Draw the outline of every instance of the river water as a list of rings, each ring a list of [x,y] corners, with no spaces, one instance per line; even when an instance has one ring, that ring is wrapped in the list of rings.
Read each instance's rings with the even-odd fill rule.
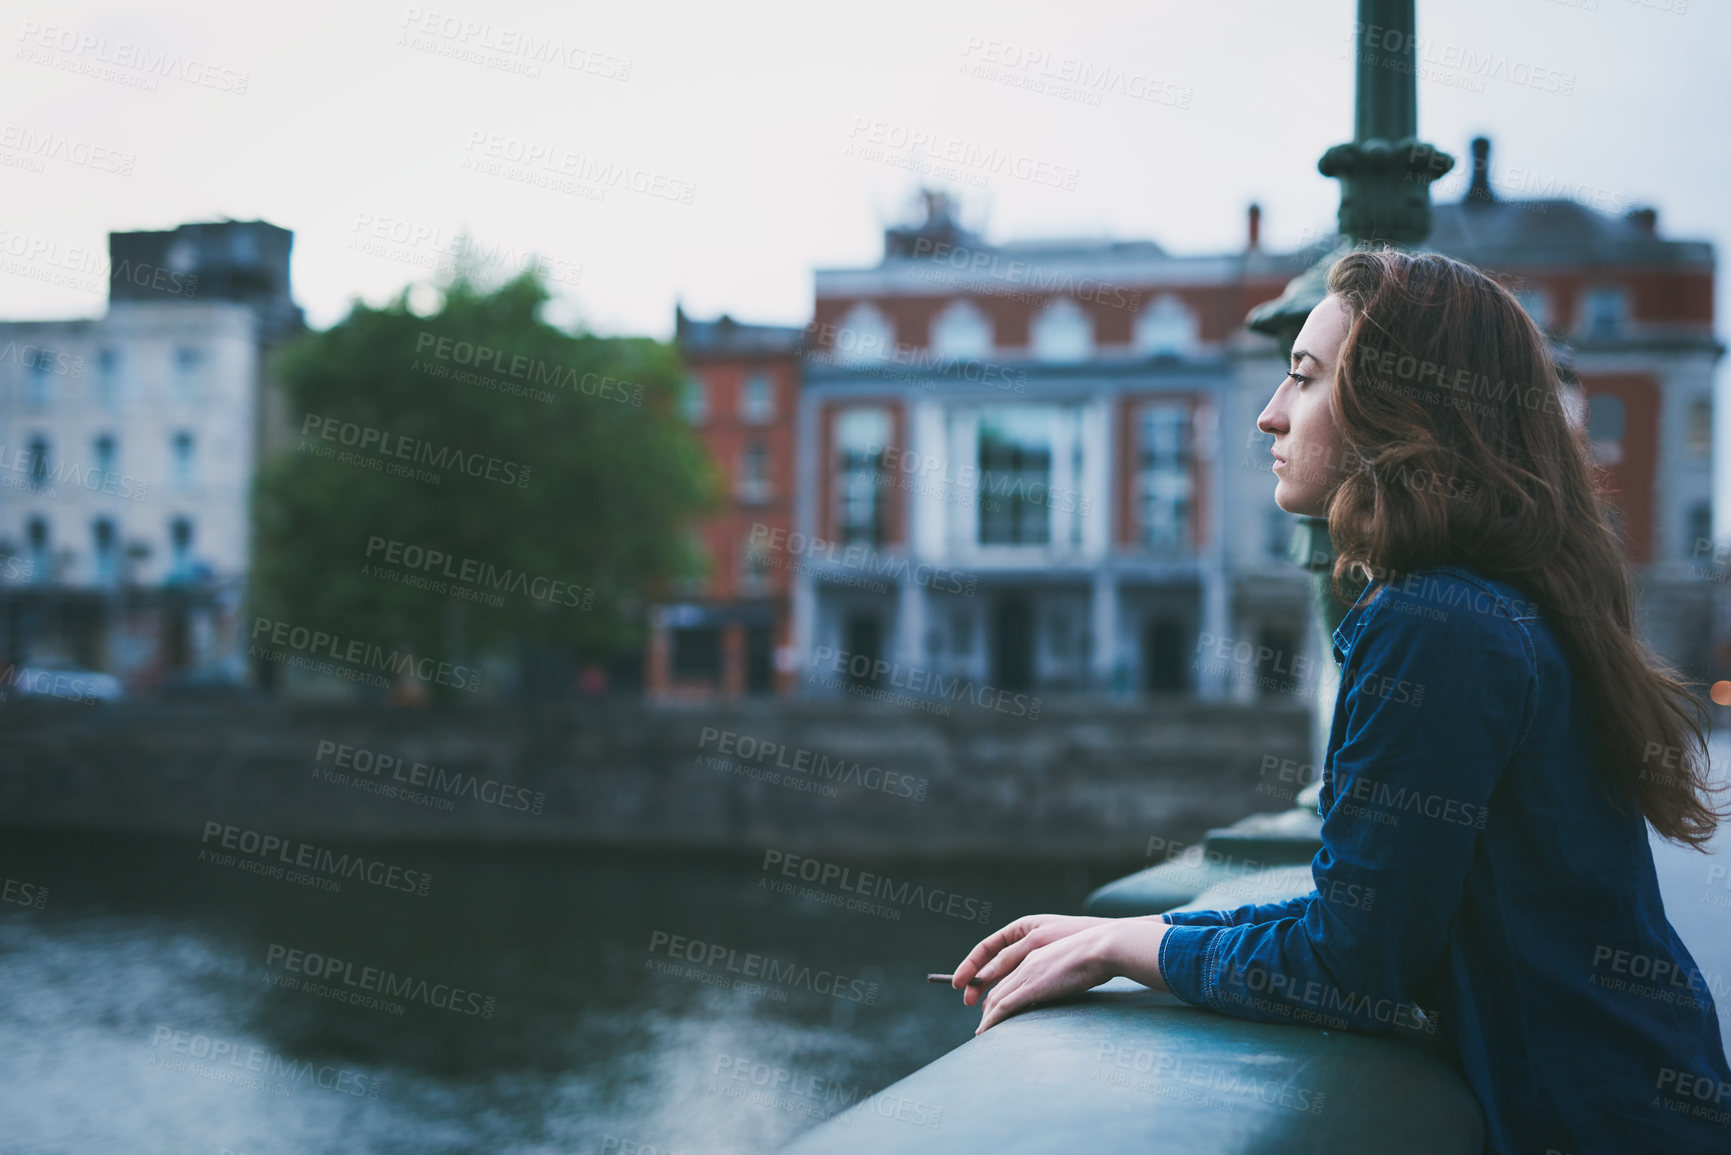
[[[762,859],[361,846],[367,865],[335,890],[246,868],[268,861],[193,835],[175,840],[9,836],[0,848],[0,874],[13,882],[0,910],[0,1143],[4,1152],[196,1152],[265,1155],[290,1152],[717,1153],[768,1151],[968,1039],[978,1018],[950,989],[923,983],[926,971],[948,970],[983,936],[1021,912],[1074,909],[1105,876],[1076,869],[843,863],[854,874],[805,884]],[[911,1125],[942,1125],[929,1105],[894,1103]],[[862,910],[840,906],[862,890],[882,896]]]
[[[769,852],[751,859],[412,846],[359,847],[360,875],[287,869],[195,833],[172,839],[8,835],[0,857],[0,1152],[252,1155],[298,1152],[680,1155],[768,1151],[968,1039],[979,1015],[922,975],[951,968],[977,940],[1021,912],[1074,910],[1102,876],[1078,868],[872,864],[838,857],[788,878]],[[1711,986],[1731,1048],[1731,829],[1722,829],[1710,856],[1654,842],[1668,913]],[[878,1097],[872,1104],[917,1126],[942,1125],[938,1106]],[[1715,766],[1731,753],[1715,740]],[[822,865],[853,872],[825,879]]]

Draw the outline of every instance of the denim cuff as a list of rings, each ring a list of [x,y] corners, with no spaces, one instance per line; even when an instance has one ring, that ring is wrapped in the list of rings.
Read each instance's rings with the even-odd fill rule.
[[[1162,939],[1158,959],[1161,977],[1170,991],[1182,1001],[1198,1006],[1213,1007],[1208,997],[1213,984],[1210,968],[1215,952],[1215,941],[1227,928],[1220,926],[1194,926],[1181,924],[1169,927]]]

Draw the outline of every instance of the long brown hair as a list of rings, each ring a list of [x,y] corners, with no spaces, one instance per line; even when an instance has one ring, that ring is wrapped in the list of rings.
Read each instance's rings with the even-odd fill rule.
[[[1607,777],[1600,783],[1613,805],[1632,798],[1656,831],[1668,840],[1701,849],[1725,814],[1711,807],[1704,709],[1677,672],[1636,635],[1631,576],[1622,543],[1608,518],[1608,494],[1594,466],[1584,425],[1570,419],[1561,379],[1546,338],[1508,289],[1480,270],[1444,255],[1367,247],[1345,255],[1330,268],[1326,286],[1346,307],[1350,326],[1340,349],[1331,405],[1338,428],[1360,462],[1333,491],[1325,511],[1338,556],[1331,576],[1336,593],[1350,605],[1362,583],[1357,573],[1392,582],[1405,572],[1446,564],[1465,566],[1521,589],[1552,627],[1592,705]]]

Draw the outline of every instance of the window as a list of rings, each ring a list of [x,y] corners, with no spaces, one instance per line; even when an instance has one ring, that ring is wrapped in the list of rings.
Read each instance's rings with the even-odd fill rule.
[[[193,538],[193,526],[191,521],[184,517],[176,517],[171,523],[170,530],[171,562],[172,576],[185,576],[192,563],[191,549]]]
[[[742,547],[741,558],[740,583],[742,591],[748,593],[760,593],[768,591],[770,584],[770,563],[768,555],[756,549],[748,534]]]
[[[745,501],[760,502],[768,500],[772,494],[769,473],[769,456],[767,448],[760,443],[751,443],[744,452],[738,490],[740,498]]]
[[[1684,538],[1685,558],[1695,558],[1699,556],[1698,550],[1710,549],[1712,534],[1712,510],[1710,502],[1700,501],[1691,506],[1687,512]]]
[[[27,524],[26,536],[30,559],[30,569],[32,581],[47,582],[51,576],[50,556],[49,552],[50,534],[48,522],[42,516],[33,516]]]
[[[1614,465],[1622,460],[1622,441],[1625,425],[1625,408],[1621,399],[1611,394],[1594,394],[1587,397],[1587,430],[1594,463],[1601,465]]]
[[[113,406],[119,403],[120,397],[119,353],[111,348],[104,348],[98,353],[97,395],[101,404]]]
[[[197,250],[189,239],[182,238],[175,241],[167,251],[165,259],[170,271],[183,274],[190,273],[197,265]]]
[[[1136,321],[1134,336],[1134,345],[1137,351],[1146,356],[1174,355],[1187,356],[1194,352],[1198,341],[1198,327],[1195,317],[1179,298],[1166,292],[1158,297],[1141,312]]]
[[[112,583],[118,576],[116,540],[117,536],[114,521],[105,517],[96,520],[92,526],[94,567],[96,580],[103,584]]]
[[[27,445],[27,461],[30,489],[35,492],[42,492],[48,489],[51,475],[50,460],[50,444],[45,436],[39,434],[31,437]]]
[[[747,379],[740,399],[740,413],[744,420],[760,423],[768,421],[773,417],[774,409],[772,386],[769,378],[763,372],[753,372]]]
[[[687,421],[697,425],[706,419],[708,411],[706,385],[701,379],[693,377],[686,380],[683,398],[684,415]]]
[[[1051,536],[1049,495],[1053,462],[1053,415],[1047,410],[1030,407],[1004,407],[982,413],[979,428],[979,544],[1048,544]]]
[[[672,629],[672,677],[677,681],[718,681],[721,674],[721,655],[720,632],[717,627],[680,627]]]
[[[105,484],[107,477],[115,472],[117,457],[117,446],[115,438],[109,434],[105,433],[97,436],[93,442],[95,465],[101,476],[100,481]]]
[[[860,544],[876,546],[884,541],[885,511],[879,474],[882,467],[882,457],[891,434],[890,413],[883,409],[848,409],[836,415],[834,428],[837,457],[836,498],[838,504],[836,520],[838,535],[843,545]]]
[[[1061,297],[1053,300],[1033,321],[1031,329],[1033,353],[1036,359],[1047,362],[1072,362],[1084,360],[1092,353],[1093,343],[1092,324],[1077,302],[1070,298]]]
[[[39,492],[47,488],[49,474],[49,444],[45,436],[39,434],[31,437],[27,444],[29,483],[31,490]]]
[[[1628,319],[1628,300],[1626,291],[1619,288],[1600,288],[1587,291],[1584,297],[1584,327],[1588,335],[1594,337],[1612,337],[1621,333]]]
[[[1700,397],[1691,402],[1686,437],[1687,448],[1690,455],[1696,458],[1706,458],[1711,456],[1712,446],[1712,403],[1710,397]]]
[[[45,404],[49,399],[49,377],[58,355],[52,350],[45,347],[36,350],[34,358],[26,361],[30,371],[26,381],[26,400],[32,404]]]
[[[1141,543],[1154,549],[1184,551],[1189,543],[1192,491],[1190,460],[1191,409],[1187,403],[1162,403],[1143,406],[1139,416],[1139,451],[1137,481],[1137,507],[1140,513]]]
[[[1523,309],[1540,329],[1547,329],[1551,323],[1550,297],[1543,289],[1528,286],[1516,290],[1514,295]]]
[[[194,440],[192,434],[186,431],[179,431],[174,435],[172,443],[172,457],[175,484],[189,487],[195,481],[194,464]]]
[[[888,359],[894,354],[894,328],[889,319],[873,305],[861,302],[851,309],[837,327],[832,348],[833,359],[844,364],[867,364]]]
[[[991,321],[974,303],[964,300],[957,300],[946,307],[933,321],[931,347],[933,354],[940,358],[971,360],[983,360],[991,355],[994,340]]]

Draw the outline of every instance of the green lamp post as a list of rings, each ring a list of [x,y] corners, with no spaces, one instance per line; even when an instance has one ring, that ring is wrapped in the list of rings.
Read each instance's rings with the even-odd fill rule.
[[[1417,138],[1415,0],[1359,0],[1355,31],[1356,91],[1354,140],[1328,148],[1317,163],[1320,173],[1340,180],[1341,198],[1338,214],[1339,246],[1287,284],[1281,296],[1250,311],[1246,324],[1253,331],[1273,337],[1289,352],[1309,312],[1324,298],[1327,269],[1342,255],[1367,245],[1413,248],[1427,239],[1431,228],[1430,183],[1453,169],[1454,158]],[[1311,572],[1314,604],[1326,636],[1332,633],[1349,607],[1334,596],[1328,577],[1336,555],[1325,518],[1299,517],[1288,556]]]

